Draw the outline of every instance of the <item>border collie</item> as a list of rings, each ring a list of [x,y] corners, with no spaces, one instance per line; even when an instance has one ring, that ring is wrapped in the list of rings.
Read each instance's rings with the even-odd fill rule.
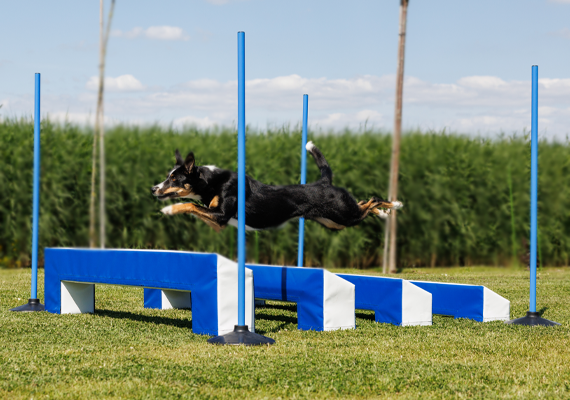
[[[266,185],[246,175],[246,222],[248,230],[261,230],[279,227],[289,220],[301,217],[315,221],[332,230],[339,230],[356,225],[370,214],[386,218],[392,209],[399,209],[404,205],[398,201],[390,202],[379,197],[373,197],[369,200],[357,202],[345,189],[332,185],[332,171],[323,154],[313,143],[309,142],[306,147],[314,159],[321,173],[320,179],[313,183],[281,186]],[[219,232],[228,225],[237,226],[237,173],[212,166],[196,166],[193,152],[189,153],[184,160],[176,149],[176,165],[168,174],[166,180],[152,188],[152,194],[160,200],[187,198],[196,202],[174,204],[163,208],[161,212],[166,215],[186,213],[192,214]]]

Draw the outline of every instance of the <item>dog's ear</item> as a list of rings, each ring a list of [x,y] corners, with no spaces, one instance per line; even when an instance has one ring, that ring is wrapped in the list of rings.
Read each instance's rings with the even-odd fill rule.
[[[177,166],[181,166],[184,165],[184,162],[178,149],[177,148],[175,152],[176,164]]]
[[[191,151],[186,157],[183,164],[188,172],[188,173],[192,173],[195,165],[195,160],[194,155]]]

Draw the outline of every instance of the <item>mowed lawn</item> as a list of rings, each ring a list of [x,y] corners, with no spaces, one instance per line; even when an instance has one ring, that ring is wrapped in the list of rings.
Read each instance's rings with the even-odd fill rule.
[[[431,327],[401,327],[375,323],[371,312],[357,311],[357,330],[326,332],[302,332],[297,330],[295,304],[270,302],[269,307],[256,310],[257,331],[275,339],[276,345],[269,347],[229,347],[208,345],[205,337],[191,333],[191,312],[184,310],[144,310],[142,289],[101,285],[96,288],[96,313],[91,315],[57,315],[46,313],[14,313],[7,310],[26,302],[29,295],[30,270],[0,270],[0,398],[20,399],[61,398],[269,398],[518,398],[570,398],[570,268],[542,269],[538,279],[538,310],[544,311],[544,317],[563,324],[554,328],[510,326],[500,322],[480,323],[469,320],[435,316]],[[452,269],[419,269],[402,273],[398,277],[485,285],[511,301],[511,317],[521,317],[528,309],[528,272],[523,270],[490,268],[456,268]],[[40,271],[40,296],[43,300],[43,271]]]

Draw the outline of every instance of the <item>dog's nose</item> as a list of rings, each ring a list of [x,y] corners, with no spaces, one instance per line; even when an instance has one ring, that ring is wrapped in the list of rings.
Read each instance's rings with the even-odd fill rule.
[[[154,194],[156,192],[157,188],[157,186],[153,186],[152,188],[151,186],[151,193]]]

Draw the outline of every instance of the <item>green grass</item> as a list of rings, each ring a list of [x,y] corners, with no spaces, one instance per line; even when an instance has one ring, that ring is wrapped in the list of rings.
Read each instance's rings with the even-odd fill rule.
[[[29,270],[0,270],[0,398],[20,399],[59,398],[268,398],[509,398],[570,398],[570,312],[568,305],[570,269],[543,269],[538,276],[538,308],[544,310],[544,317],[562,323],[560,327],[552,328],[508,326],[500,322],[483,323],[435,316],[432,327],[401,327],[374,323],[371,312],[357,311],[357,330],[319,333],[297,331],[295,306],[287,303],[271,302],[269,308],[258,309],[256,313],[257,331],[275,339],[275,346],[261,348],[219,347],[206,344],[207,337],[191,334],[191,312],[182,310],[145,310],[142,304],[142,289],[97,285],[97,312],[92,315],[55,315],[47,313],[11,313],[8,309],[23,304],[29,295]],[[521,269],[470,268],[406,270],[400,277],[427,280],[483,284],[510,300],[512,317],[523,316],[528,308],[528,273]]]

